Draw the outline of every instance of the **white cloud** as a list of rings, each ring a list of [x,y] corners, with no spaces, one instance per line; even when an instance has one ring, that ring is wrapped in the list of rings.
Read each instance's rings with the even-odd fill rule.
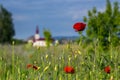
[[[105,11],[105,7],[101,8],[98,8],[98,11],[103,12]]]
[[[16,21],[22,21],[25,22],[23,21],[27,22],[36,20],[40,18],[40,16],[38,15],[26,14],[16,14],[14,15],[13,16],[13,20]]]
[[[24,15],[13,15],[13,19],[16,21],[24,21],[29,19],[29,17]]]
[[[84,18],[82,17],[87,15],[87,10],[70,10],[68,13],[72,18],[74,20],[82,18]]]

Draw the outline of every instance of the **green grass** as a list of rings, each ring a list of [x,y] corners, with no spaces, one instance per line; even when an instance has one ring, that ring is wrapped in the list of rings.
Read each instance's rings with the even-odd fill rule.
[[[0,45],[0,80],[110,80],[110,79],[112,76],[114,80],[119,80],[120,78],[120,53],[120,46],[116,47],[112,47],[108,50],[100,50],[99,46],[89,45],[85,47],[71,44],[69,45],[65,45],[53,46],[49,48],[42,47],[37,49],[38,48],[34,48],[29,45],[21,45],[17,46],[13,45],[12,46],[8,45]],[[64,67],[68,65],[71,66],[75,69],[75,73],[73,74],[66,74],[64,71]],[[107,66],[108,64],[111,68],[111,70],[110,74],[105,73],[104,71],[104,67]],[[40,68],[37,70],[35,70],[32,68],[27,69],[27,64],[32,64],[38,67]]]

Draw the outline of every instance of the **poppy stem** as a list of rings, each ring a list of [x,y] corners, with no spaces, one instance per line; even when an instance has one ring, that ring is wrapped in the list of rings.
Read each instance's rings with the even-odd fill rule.
[[[80,36],[79,46],[80,45],[82,44],[82,40],[83,36],[81,32],[79,32]]]
[[[68,75],[68,80],[71,80],[71,75],[72,74]]]

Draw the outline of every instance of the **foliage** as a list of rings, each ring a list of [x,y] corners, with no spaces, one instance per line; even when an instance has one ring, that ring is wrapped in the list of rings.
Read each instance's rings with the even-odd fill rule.
[[[120,13],[119,9],[118,2],[115,2],[113,6],[111,4],[109,0],[106,0],[107,4],[106,3],[106,8],[104,12],[101,12],[96,10],[96,7],[95,7],[90,11],[88,11],[88,17],[84,17],[84,21],[87,22],[88,26],[86,31],[87,33],[87,37],[88,37],[93,40],[97,40],[100,46],[103,46],[103,48],[108,47],[109,47],[110,44],[116,45],[120,42],[119,41],[118,33],[120,33]]]
[[[12,14],[6,9],[1,5],[0,6],[0,43],[10,42],[11,41],[13,36],[15,35],[14,26],[12,20]]]
[[[26,43],[26,41],[18,39],[14,39],[16,38],[13,39],[11,40],[15,42],[15,45],[21,45]]]
[[[46,29],[45,28],[43,33],[46,41],[47,48],[48,47],[49,47],[52,41],[51,38],[52,40],[52,36],[50,31]]]

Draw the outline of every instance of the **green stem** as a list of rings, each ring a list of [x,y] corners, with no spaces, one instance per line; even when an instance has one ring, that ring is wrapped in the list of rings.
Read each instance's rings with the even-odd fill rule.
[[[14,77],[14,65],[15,67],[14,60],[14,43],[13,41],[12,52],[12,73]]]

